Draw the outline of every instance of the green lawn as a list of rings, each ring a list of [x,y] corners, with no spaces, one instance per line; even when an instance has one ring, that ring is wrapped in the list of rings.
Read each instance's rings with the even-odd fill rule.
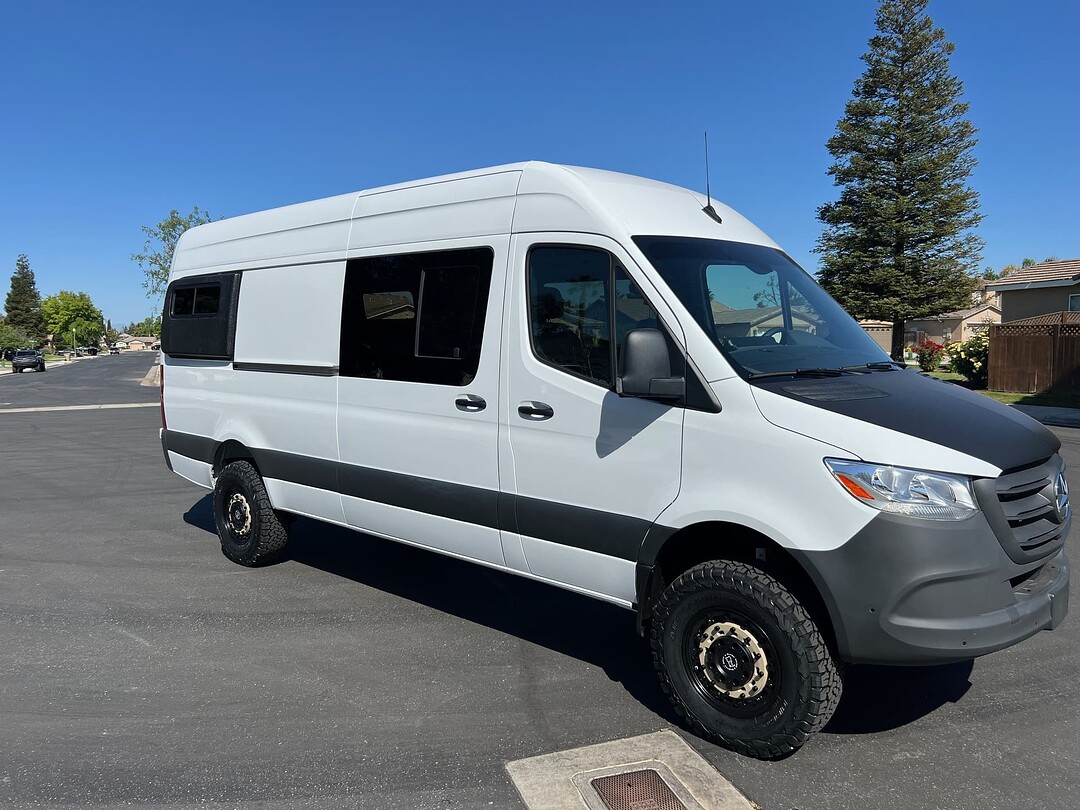
[[[991,391],[983,389],[974,389],[978,393],[1003,403],[1012,405],[1017,404],[1023,405],[1057,407],[1080,408],[1080,394],[1055,394],[1051,393],[1037,394]],[[944,371],[931,372],[930,376],[946,381],[963,384],[965,379],[957,373]]]

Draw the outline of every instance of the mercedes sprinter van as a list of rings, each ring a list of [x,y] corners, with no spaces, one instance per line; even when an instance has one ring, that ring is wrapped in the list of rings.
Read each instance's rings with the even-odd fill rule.
[[[922,664],[962,660],[999,650],[1060,623],[1067,612],[1070,505],[1058,439],[1023,413],[895,364],[839,306],[763,232],[733,210],[683,188],[611,172],[530,162],[394,185],[201,225],[184,233],[176,249],[162,318],[162,441],[170,469],[210,490],[223,552],[241,565],[263,565],[282,553],[293,515],[307,516],[538,580],[635,610],[664,690],[691,729],[738,751],[763,758],[789,754],[829,720],[841,696],[843,663]]]

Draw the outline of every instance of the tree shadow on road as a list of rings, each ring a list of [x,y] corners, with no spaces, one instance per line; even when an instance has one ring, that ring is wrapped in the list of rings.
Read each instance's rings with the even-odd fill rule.
[[[306,518],[298,518],[292,528],[285,559],[307,565],[518,638],[599,667],[612,680],[621,684],[634,699],[668,723],[677,724],[678,719],[661,690],[651,666],[648,644],[637,636],[633,612],[564,590],[460,560]],[[186,523],[216,535],[211,495],[205,495],[183,516]]]

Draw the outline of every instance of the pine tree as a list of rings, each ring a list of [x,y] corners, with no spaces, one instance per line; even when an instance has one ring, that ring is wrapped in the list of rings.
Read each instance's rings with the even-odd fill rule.
[[[841,189],[839,200],[821,206],[817,214],[826,227],[815,249],[822,257],[819,281],[854,317],[893,320],[891,355],[898,360],[903,356],[904,324],[907,319],[932,316],[967,306],[983,243],[973,230],[983,218],[978,212],[978,194],[966,184],[974,166],[975,127],[965,118],[969,106],[961,100],[963,85],[950,71],[949,58],[955,48],[926,13],[928,0],[882,0],[876,16],[877,34],[869,40],[869,51],[863,57],[866,67],[827,146],[835,161],[828,172]]]
[[[10,326],[27,334],[37,340],[44,339],[45,327],[41,309],[41,299],[29,261],[25,254],[20,254],[16,260],[16,268],[11,278],[11,285],[5,301],[6,323]]]

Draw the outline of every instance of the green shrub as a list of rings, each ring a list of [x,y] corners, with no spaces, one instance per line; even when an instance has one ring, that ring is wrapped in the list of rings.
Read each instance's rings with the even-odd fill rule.
[[[989,337],[987,333],[980,333],[961,343],[952,344],[948,348],[952,370],[964,376],[967,380],[976,385],[983,385],[987,382]]]

